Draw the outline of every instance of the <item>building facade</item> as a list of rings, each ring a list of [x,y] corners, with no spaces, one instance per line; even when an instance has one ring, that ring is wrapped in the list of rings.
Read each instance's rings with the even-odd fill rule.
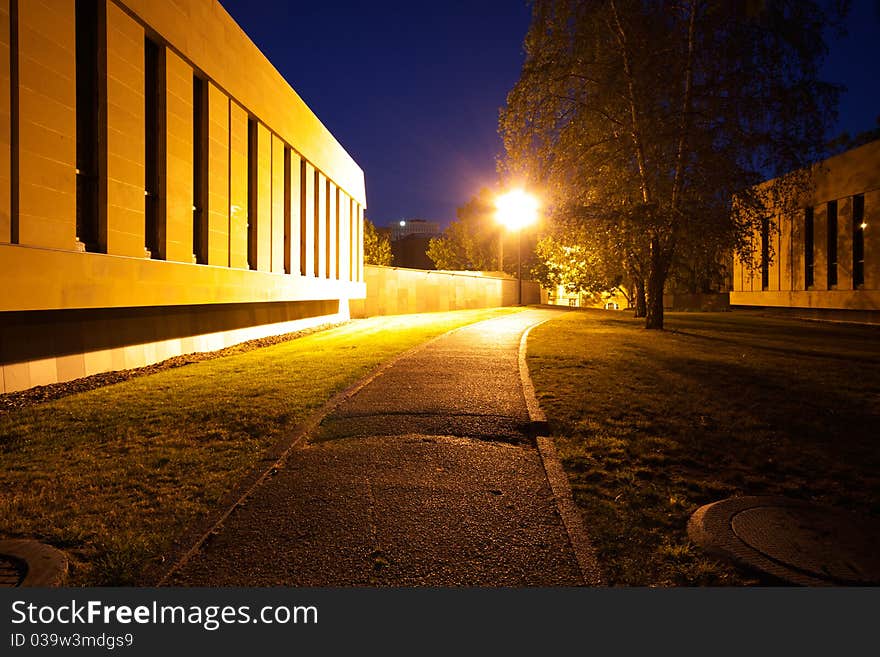
[[[364,173],[216,0],[0,0],[0,393],[113,370],[141,366],[180,354],[221,348],[234,343],[348,318],[348,299],[365,297],[363,269],[363,214],[365,206]]]
[[[751,265],[734,256],[730,305],[798,310],[802,314],[876,321],[880,316],[880,173],[880,141],[875,141],[830,158],[812,168],[812,192],[800,203],[796,213],[775,216],[776,227],[770,222],[753,236],[755,260]]]
[[[437,222],[419,219],[410,219],[408,220],[401,220],[395,223],[390,226],[391,234],[391,240],[396,241],[412,235],[427,237],[432,237],[440,235],[441,231],[439,223]]]

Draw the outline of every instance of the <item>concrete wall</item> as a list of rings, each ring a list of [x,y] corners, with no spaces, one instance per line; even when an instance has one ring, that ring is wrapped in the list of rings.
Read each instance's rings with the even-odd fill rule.
[[[761,262],[745,263],[735,256],[733,272],[733,288],[730,294],[730,305],[787,308],[845,310],[863,312],[880,311],[880,187],[880,139],[829,159],[813,167],[813,189],[794,214],[776,215],[777,228],[769,234],[770,243],[775,254],[769,265],[767,287],[762,286]],[[837,205],[837,284],[828,285],[828,203],[834,201]],[[814,280],[812,286],[806,283],[805,208],[813,209],[814,240],[812,253]],[[860,230],[864,241],[864,284],[854,285],[853,243]],[[864,228],[853,224],[853,202],[858,195],[864,199]],[[761,253],[761,235],[752,236],[758,258]]]
[[[348,301],[365,295],[361,262],[365,192],[363,172],[216,0],[97,0],[87,23],[96,26],[96,60],[86,68],[77,53],[88,40],[74,0],[0,0],[0,298],[0,393],[115,367],[141,365],[189,350],[216,345],[348,317]],[[97,207],[88,210],[96,231],[89,243],[77,240],[78,158],[83,149],[79,120],[91,112],[76,83],[96,75],[96,137],[89,151],[97,163]],[[148,251],[150,209],[155,204],[157,244]],[[194,166],[199,159],[204,162],[200,199],[195,199]],[[147,59],[147,39],[158,46],[158,61]],[[270,322],[260,310],[268,304],[277,311]],[[167,338],[167,322],[181,328]],[[195,225],[201,226],[202,238],[196,245]],[[196,123],[197,106],[205,123]],[[249,263],[249,241],[255,256]]]
[[[457,272],[408,269],[369,265],[364,268],[367,290],[366,299],[350,300],[350,316],[358,318],[380,315],[388,315],[517,305],[517,279],[504,278],[477,272]],[[536,304],[541,302],[540,287],[536,282],[523,281],[523,304]]]

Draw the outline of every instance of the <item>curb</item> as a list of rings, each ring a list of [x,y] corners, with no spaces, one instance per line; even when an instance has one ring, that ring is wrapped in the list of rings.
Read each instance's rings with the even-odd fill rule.
[[[161,575],[154,586],[159,587],[166,586],[173,575],[185,565],[201,548],[211,536],[217,534],[228,517],[247,500],[260,485],[280,468],[290,453],[331,413],[341,404],[384,373],[389,368],[402,359],[410,356],[424,349],[442,337],[496,318],[490,318],[481,321],[463,325],[440,334],[403,352],[379,365],[371,372],[331,398],[315,411],[302,423],[294,428],[275,443],[263,460],[270,463],[265,466],[258,466],[243,480],[245,484],[234,493],[233,500],[219,516],[215,516],[207,530],[200,531],[194,541],[181,541],[191,546],[167,568],[159,571]]]
[[[595,587],[604,585],[594,550],[579,510],[574,502],[571,487],[555,448],[555,444],[551,436],[539,435],[535,439],[547,479],[556,502],[557,509],[561,517],[578,564],[585,586]],[[541,321],[526,328],[521,337],[518,355],[519,373],[531,423],[546,431],[546,417],[538,402],[526,359],[526,348],[528,336],[531,330],[544,323],[550,319]]]

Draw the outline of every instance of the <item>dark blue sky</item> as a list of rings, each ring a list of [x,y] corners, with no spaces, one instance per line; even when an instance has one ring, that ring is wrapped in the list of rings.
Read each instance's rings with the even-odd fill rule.
[[[455,217],[455,210],[480,189],[495,182],[495,159],[502,147],[497,132],[498,111],[518,77],[523,58],[522,44],[531,16],[525,0],[444,0],[430,3],[417,0],[354,0],[290,1],[219,0],[226,9],[366,172],[367,216],[379,226],[404,218],[420,218],[447,223]],[[825,78],[849,87],[841,102],[837,133],[847,131],[853,134],[873,128],[880,111],[880,0],[854,0],[846,38],[831,40],[831,52],[822,73]]]

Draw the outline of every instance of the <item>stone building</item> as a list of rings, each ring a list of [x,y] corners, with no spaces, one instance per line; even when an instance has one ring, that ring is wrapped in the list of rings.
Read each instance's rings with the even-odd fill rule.
[[[875,141],[830,158],[812,168],[812,192],[800,203],[796,213],[777,216],[775,230],[770,223],[754,237],[756,260],[750,268],[735,256],[730,305],[794,310],[800,315],[869,321],[880,321],[880,176],[880,141]]]
[[[141,366],[179,354],[220,348],[234,343],[348,318],[348,299],[364,298],[362,237],[365,193],[363,172],[216,0],[0,0],[0,393],[112,370]]]

